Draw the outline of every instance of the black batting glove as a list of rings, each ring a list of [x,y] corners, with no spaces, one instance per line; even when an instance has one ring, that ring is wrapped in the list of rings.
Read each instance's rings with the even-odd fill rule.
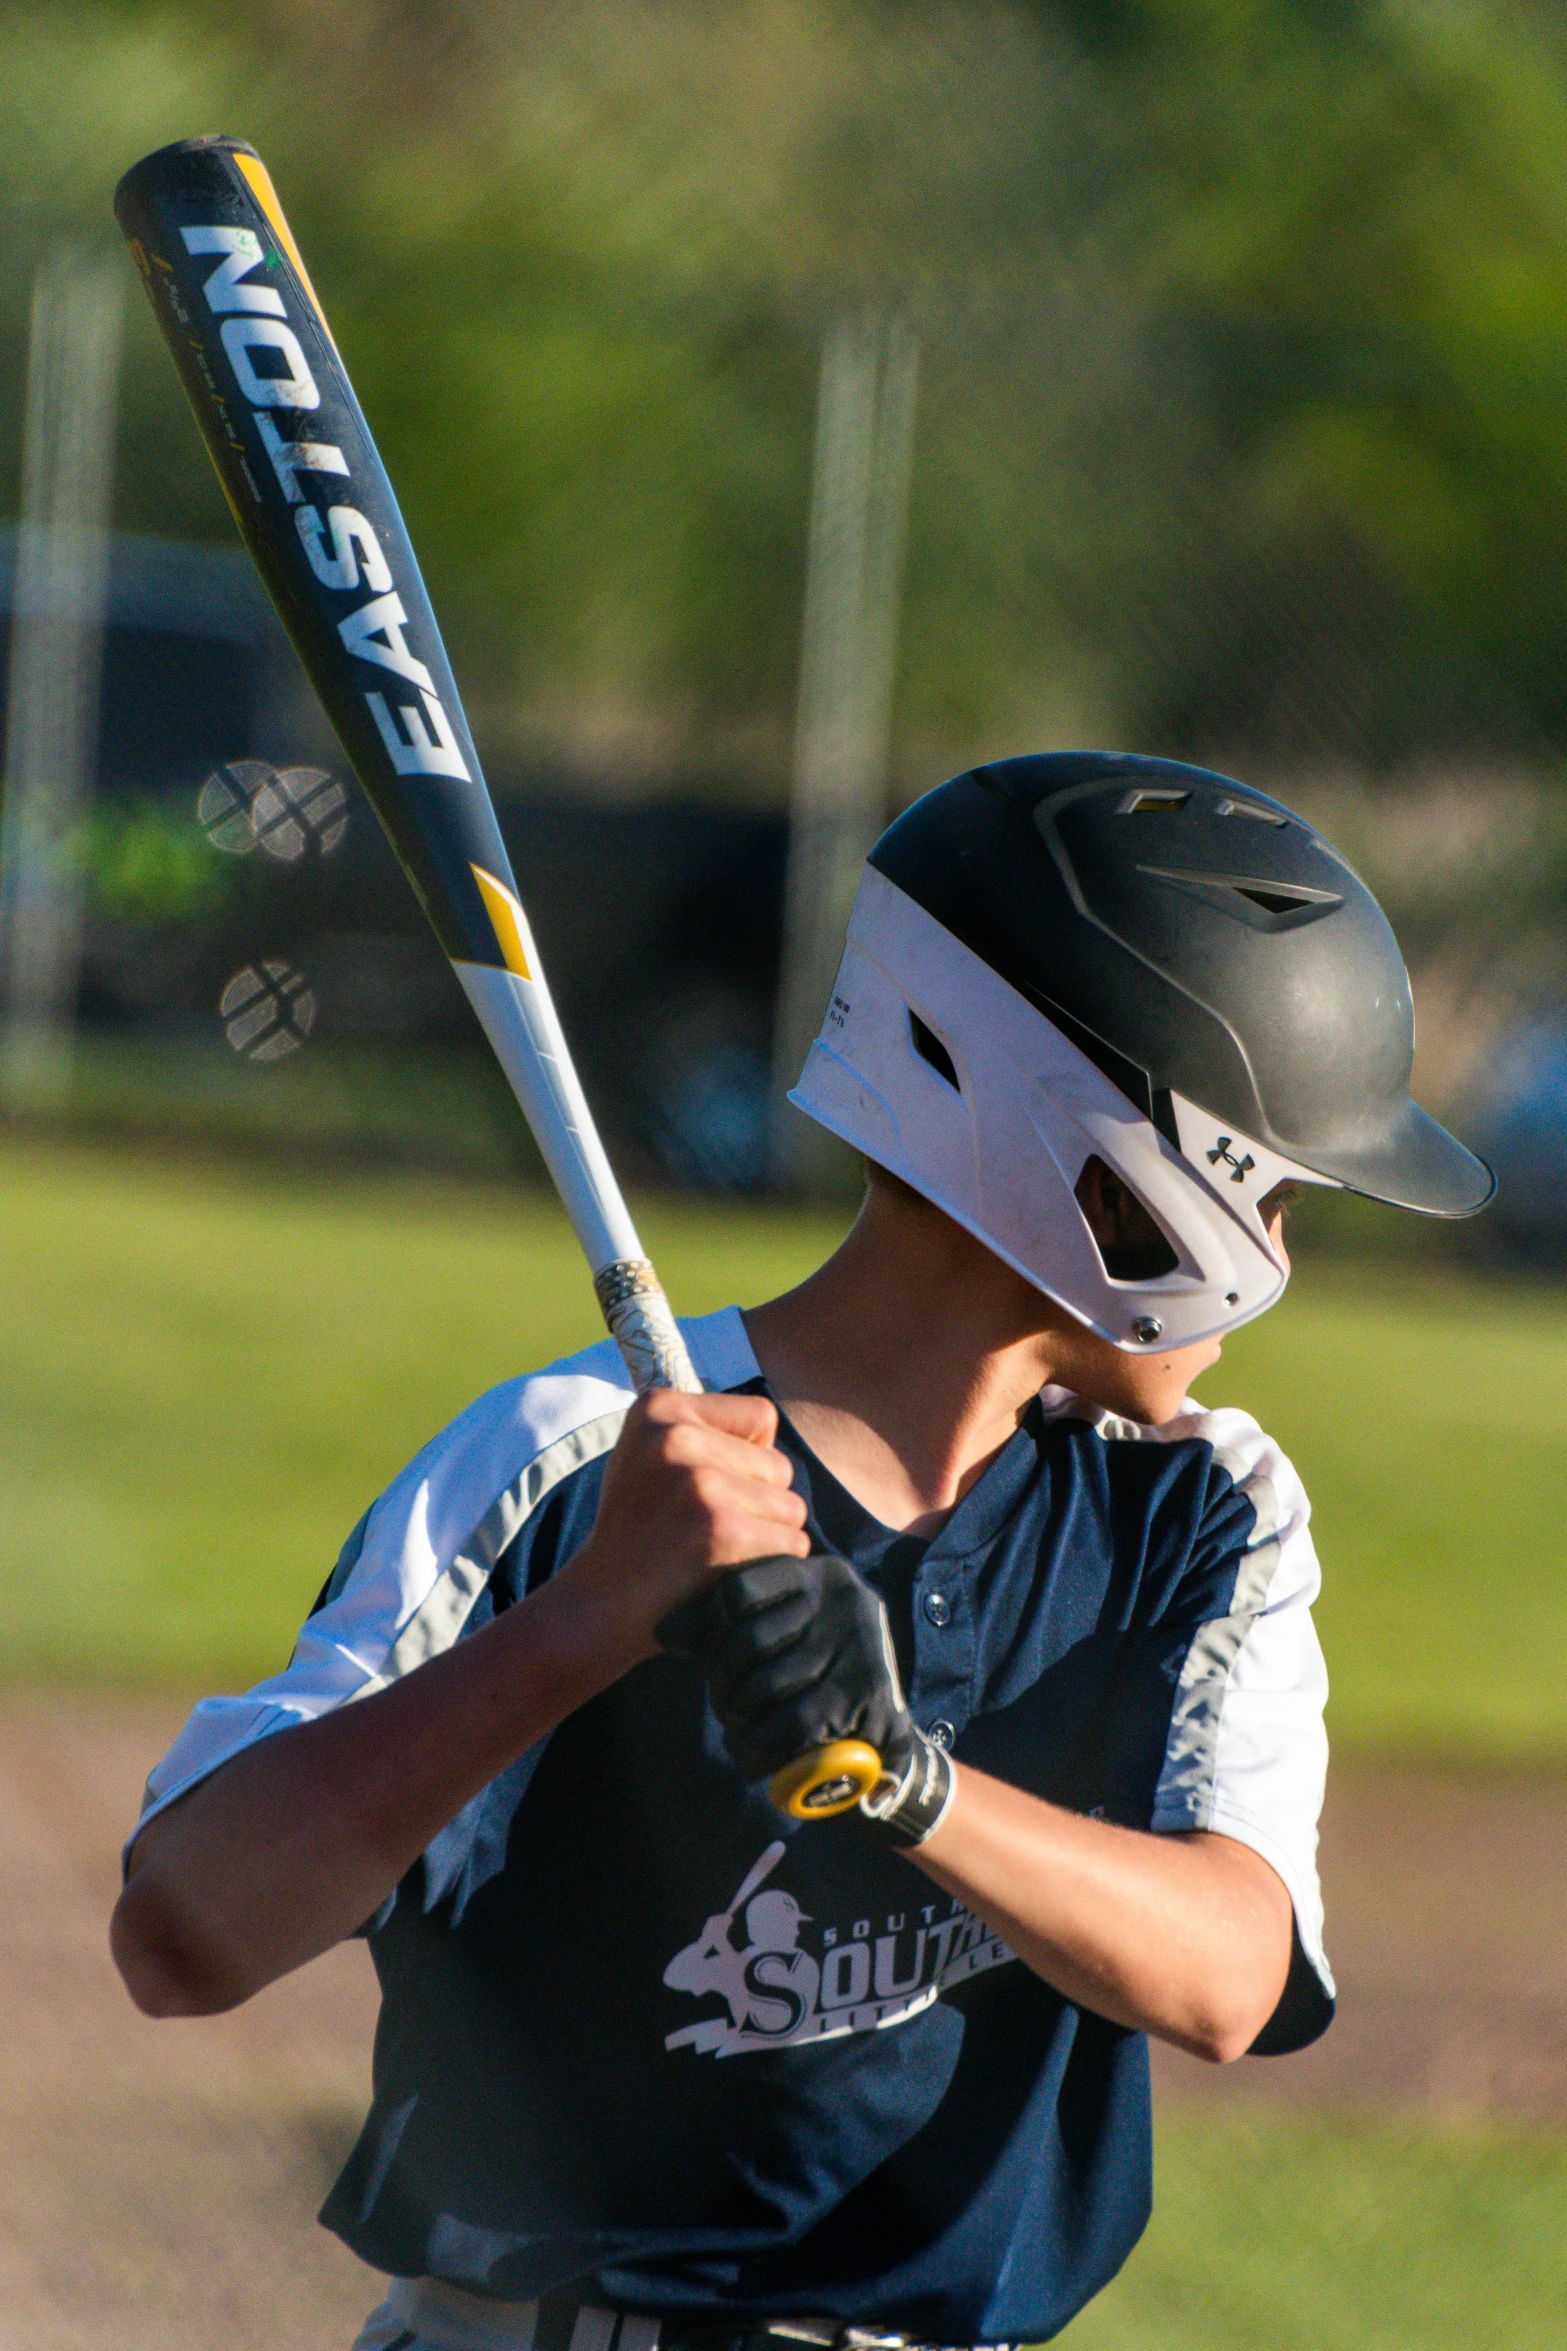
[[[748,1782],[766,1779],[810,1750],[841,1738],[863,1738],[880,1754],[885,1777],[860,1810],[899,1843],[917,1842],[944,1812],[952,1781],[946,1757],[914,1726],[902,1691],[885,1606],[867,1582],[844,1559],[822,1554],[803,1560],[783,1555],[729,1570],[699,1598],[670,1613],[655,1630],[663,1648],[696,1661],[704,1672],[730,1755]]]
[[[788,1555],[759,1561],[726,1572],[699,1598],[670,1613],[655,1629],[663,1648],[692,1658],[703,1669],[730,1754],[747,1781],[766,1779],[803,1753],[837,1738],[858,1737],[875,1746],[889,1772],[902,1776],[912,1750],[913,1728],[902,1693],[884,1603],[845,1560],[822,1554],[803,1560]]]

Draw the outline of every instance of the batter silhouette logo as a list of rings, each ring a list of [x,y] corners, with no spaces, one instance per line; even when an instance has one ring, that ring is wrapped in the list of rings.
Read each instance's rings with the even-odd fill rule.
[[[743,1881],[725,1912],[709,1918],[700,1934],[673,1956],[662,1978],[669,1989],[722,2002],[725,2013],[712,2013],[665,2036],[665,2047],[725,2057],[893,2027],[923,2011],[947,1990],[1016,1956],[984,1923],[951,1897],[837,1923],[813,1919],[786,1890],[767,1884],[788,1849],[783,1839],[769,1845]]]

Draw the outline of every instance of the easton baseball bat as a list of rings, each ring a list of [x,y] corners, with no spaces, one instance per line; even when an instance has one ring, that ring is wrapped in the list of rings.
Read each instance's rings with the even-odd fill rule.
[[[115,208],[238,526],[314,688],[516,1095],[587,1258],[601,1308],[638,1393],[660,1386],[698,1392],[701,1385],[623,1199],[589,1111],[544,975],[437,624],[401,513],[264,162],[245,142],[207,136],[159,149],[131,168],[116,189]],[[849,1807],[880,1778],[880,1758],[866,1742],[847,1739],[810,1751],[769,1783],[773,1801],[799,1818],[821,1818]]]

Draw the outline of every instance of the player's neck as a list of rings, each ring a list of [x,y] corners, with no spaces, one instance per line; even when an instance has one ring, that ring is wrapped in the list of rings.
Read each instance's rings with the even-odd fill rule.
[[[1012,1434],[1028,1404],[1044,1384],[1061,1384],[1130,1417],[1152,1422],[1168,1418],[1214,1346],[1151,1361],[1122,1354],[1086,1330],[948,1218],[905,1187],[878,1178],[844,1244],[805,1284],[745,1316],[753,1347],[771,1390],[808,1445],[863,1506],[886,1525],[933,1532]]]

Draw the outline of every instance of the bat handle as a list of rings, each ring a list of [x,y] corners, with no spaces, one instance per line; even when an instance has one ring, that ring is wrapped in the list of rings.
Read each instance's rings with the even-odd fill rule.
[[[703,1388],[652,1264],[644,1258],[624,1258],[605,1265],[594,1272],[594,1287],[607,1325],[621,1351],[637,1395],[658,1387],[699,1394]]]
[[[637,1394],[659,1387],[700,1394],[702,1386],[652,1264],[643,1258],[613,1260],[594,1274],[594,1285],[605,1320],[621,1351]],[[803,1821],[826,1819],[855,1805],[883,1777],[881,1760],[874,1746],[859,1738],[837,1739],[809,1750],[771,1777],[768,1796],[779,1810]]]

